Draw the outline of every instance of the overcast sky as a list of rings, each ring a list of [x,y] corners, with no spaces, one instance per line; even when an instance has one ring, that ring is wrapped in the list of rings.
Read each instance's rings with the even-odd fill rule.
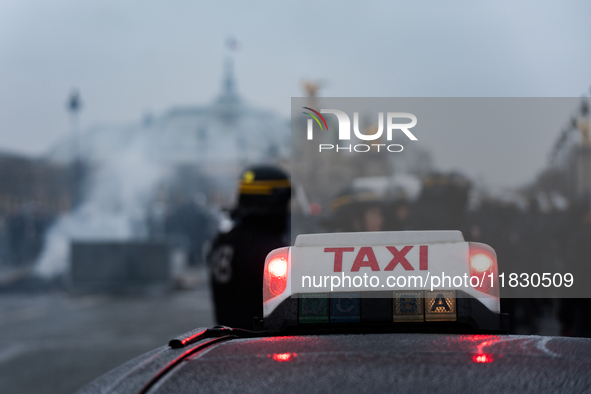
[[[219,92],[226,38],[235,36],[240,44],[236,56],[236,71],[239,91],[251,104],[274,109],[288,117],[291,96],[302,96],[301,79],[323,80],[326,86],[320,93],[325,96],[480,96],[563,96],[578,97],[588,92],[591,81],[591,5],[588,1],[553,2],[541,1],[436,1],[406,2],[382,1],[214,2],[179,0],[154,1],[86,0],[1,0],[0,5],[0,149],[39,155],[70,131],[64,103],[72,87],[79,88],[84,104],[81,119],[83,129],[98,123],[138,121],[148,110],[157,115],[176,105],[207,104]],[[472,165],[460,156],[436,158],[444,162],[457,160],[458,167]],[[548,137],[547,149],[528,159],[543,163],[552,142]],[[519,176],[525,181],[534,176],[529,170]],[[498,139],[509,137],[499,131]]]

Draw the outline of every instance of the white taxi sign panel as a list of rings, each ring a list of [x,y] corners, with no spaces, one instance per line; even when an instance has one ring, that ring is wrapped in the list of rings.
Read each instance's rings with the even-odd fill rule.
[[[456,286],[461,285],[457,279],[464,278],[467,286],[470,270],[467,263],[469,259],[469,246],[459,231],[417,231],[413,232],[343,233],[299,236],[291,250],[292,267],[291,272],[291,290],[293,294],[303,294],[321,292],[362,291],[365,296],[371,296],[371,292],[380,292],[386,290],[431,290],[436,289],[453,288],[452,278],[456,278]]]
[[[456,317],[455,304],[443,305],[439,309],[438,299],[447,299],[449,295],[478,298],[491,311],[499,314],[500,306],[498,295],[498,275],[495,251],[487,245],[466,242],[460,231],[406,231],[402,232],[379,232],[312,234],[298,236],[294,246],[271,252],[267,258],[265,271],[268,279],[264,288],[264,308],[266,316],[286,297],[297,298],[320,294],[324,296],[356,292],[363,298],[384,298],[384,293],[396,299],[394,293],[407,292],[401,305],[395,303],[393,312],[395,321],[452,320]],[[423,299],[422,294],[426,300],[433,298],[434,305],[417,305],[410,309],[412,299]],[[278,277],[275,273],[275,266],[284,267]]]
[[[441,273],[451,277],[469,275],[468,258],[468,243],[454,243],[419,245],[406,244],[398,245],[393,243],[389,245],[359,245],[344,247],[293,247],[291,252],[292,260],[292,292],[299,293],[346,291],[362,291],[367,292],[389,290],[420,289],[427,290],[431,288],[431,284],[440,286]]]

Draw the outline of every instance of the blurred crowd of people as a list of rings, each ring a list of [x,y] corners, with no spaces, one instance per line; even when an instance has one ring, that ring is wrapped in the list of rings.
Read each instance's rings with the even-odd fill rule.
[[[457,173],[444,174],[436,173],[423,178],[423,186],[418,198],[411,200],[400,190],[387,196],[369,188],[348,187],[331,200],[330,213],[320,218],[318,230],[331,232],[352,231],[456,230],[462,230],[466,241],[486,243],[496,249],[499,265],[499,272],[512,273],[560,273],[571,272],[580,285],[586,279],[588,263],[591,259],[591,206],[587,203],[566,204],[564,200],[541,199],[537,195],[528,199],[480,198],[474,202],[469,179]],[[512,318],[511,332],[525,334],[557,334],[577,336],[591,336],[591,320],[586,312],[591,303],[588,299],[555,299],[539,298],[502,298],[502,312],[508,312]],[[560,328],[547,328],[549,322]]]
[[[37,208],[34,204],[22,204],[24,205],[15,206],[9,211],[0,216],[0,257],[2,265],[7,265],[13,267],[24,267],[32,264],[40,253],[43,246],[43,239],[45,232],[49,227],[55,218],[55,216]]]

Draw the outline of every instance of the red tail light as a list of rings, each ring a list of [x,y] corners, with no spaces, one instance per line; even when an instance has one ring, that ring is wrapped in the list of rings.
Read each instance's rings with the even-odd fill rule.
[[[498,281],[498,273],[496,253],[490,246],[483,244],[470,242],[469,246],[470,254],[469,262],[470,270],[470,284],[477,290],[497,297],[499,296]]]
[[[289,247],[273,250],[267,257],[265,266],[263,290],[263,301],[266,301],[274,297],[282,294],[286,290],[287,284],[289,264]]]
[[[268,266],[270,291],[275,295],[279,295],[282,294],[286,287],[287,279],[287,260],[283,257],[275,257],[269,262]]]

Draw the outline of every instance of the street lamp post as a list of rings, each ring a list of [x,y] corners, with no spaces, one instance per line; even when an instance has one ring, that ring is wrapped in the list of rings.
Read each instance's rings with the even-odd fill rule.
[[[74,88],[69,97],[67,103],[67,109],[70,114],[70,125],[73,138],[72,155],[71,196],[71,206],[74,207],[78,206],[81,201],[82,189],[82,183],[84,175],[84,171],[81,153],[81,142],[79,118],[79,114],[82,104],[78,90]]]
[[[78,160],[80,156],[79,125],[79,114],[82,105],[79,93],[77,89],[74,89],[69,96],[67,104],[67,108],[70,114],[70,122],[71,130],[74,139],[73,154],[74,161]]]

